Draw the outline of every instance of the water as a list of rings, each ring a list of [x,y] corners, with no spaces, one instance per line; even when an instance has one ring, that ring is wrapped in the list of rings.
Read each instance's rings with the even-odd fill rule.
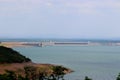
[[[24,55],[27,56],[32,59],[33,62],[42,63],[48,63],[62,65],[66,67],[70,68],[76,72],[74,72],[65,76],[66,80],[84,80],[84,77],[87,76],[93,79],[94,80],[115,80],[116,78],[116,77],[120,71],[120,46],[51,46],[47,47],[19,47],[13,48],[18,51]]]

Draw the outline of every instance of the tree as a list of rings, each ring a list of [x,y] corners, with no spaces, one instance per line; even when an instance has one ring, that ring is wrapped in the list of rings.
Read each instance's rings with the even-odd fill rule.
[[[54,66],[52,67],[52,71],[50,73],[45,71],[42,71],[38,70],[38,68],[34,66],[25,66],[24,69],[24,74],[19,74],[14,71],[12,71],[6,70],[6,73],[2,74],[0,74],[0,80],[64,80],[64,78],[63,78],[65,74],[64,71],[67,69],[61,66]]]
[[[6,70],[6,73],[2,75],[0,75],[0,80],[16,80],[17,78],[17,77],[14,71],[12,71]]]
[[[25,73],[25,78],[27,79],[36,80],[37,75],[37,71],[36,67],[32,66],[26,66],[24,67]]]
[[[65,68],[61,66],[54,66],[53,69],[53,74],[52,72],[51,76],[53,79],[51,80],[59,80],[60,79],[65,80],[63,78],[65,74],[64,72]]]
[[[87,76],[86,75],[84,80],[93,80]]]
[[[116,80],[120,80],[120,73],[119,73],[116,79]]]
[[[0,46],[0,63],[19,63],[28,62],[32,61],[28,58],[27,58],[18,52],[12,49],[13,48],[9,48],[2,46]]]

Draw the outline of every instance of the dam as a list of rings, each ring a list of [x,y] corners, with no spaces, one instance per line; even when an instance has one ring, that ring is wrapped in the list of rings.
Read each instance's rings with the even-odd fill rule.
[[[41,47],[48,46],[98,46],[102,45],[113,46],[120,46],[120,45],[119,41],[118,43],[114,43],[108,42],[108,43],[94,42],[89,42],[91,41],[83,42],[55,42],[50,41],[46,42],[28,42],[23,45],[28,45]]]
[[[40,47],[49,46],[75,46],[79,45],[77,46],[84,45],[89,45],[89,42],[54,42],[51,41],[47,42],[27,42],[23,43],[23,45],[36,46]]]
[[[79,45],[77,46],[84,45],[89,45],[89,42],[53,42],[49,41],[51,42],[40,42],[39,46],[43,46],[41,47],[46,46],[76,46]]]

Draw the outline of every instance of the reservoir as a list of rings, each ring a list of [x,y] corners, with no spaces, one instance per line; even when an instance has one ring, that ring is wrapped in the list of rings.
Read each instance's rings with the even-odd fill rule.
[[[84,77],[87,76],[93,79],[94,80],[115,80],[117,76],[120,71],[120,46],[48,46],[44,47],[15,47],[14,49],[18,51],[22,54],[32,59],[33,62],[40,63],[48,63],[53,64],[62,65],[71,69],[75,71],[74,73],[68,74],[65,76],[65,80],[84,80]]]

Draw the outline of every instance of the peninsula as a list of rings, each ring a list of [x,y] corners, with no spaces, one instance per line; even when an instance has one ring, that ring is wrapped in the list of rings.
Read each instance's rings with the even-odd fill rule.
[[[61,76],[63,76],[60,78],[63,78],[64,75],[72,72],[72,70],[64,67],[63,66],[48,64],[33,63],[31,60],[32,59],[27,58],[27,57],[22,55],[18,52],[14,50],[11,48],[6,47],[2,46],[0,46],[0,80],[3,80],[4,77],[4,80],[7,80],[8,76],[10,79],[10,75],[13,75],[14,72],[15,78],[19,79],[17,78],[20,78],[17,76],[20,76],[25,79],[21,79],[24,80],[26,80],[25,78],[29,78],[27,80],[43,80],[40,78],[57,78]],[[7,77],[3,75],[8,75]],[[31,79],[34,77],[36,79]],[[13,78],[12,80],[14,80]]]

